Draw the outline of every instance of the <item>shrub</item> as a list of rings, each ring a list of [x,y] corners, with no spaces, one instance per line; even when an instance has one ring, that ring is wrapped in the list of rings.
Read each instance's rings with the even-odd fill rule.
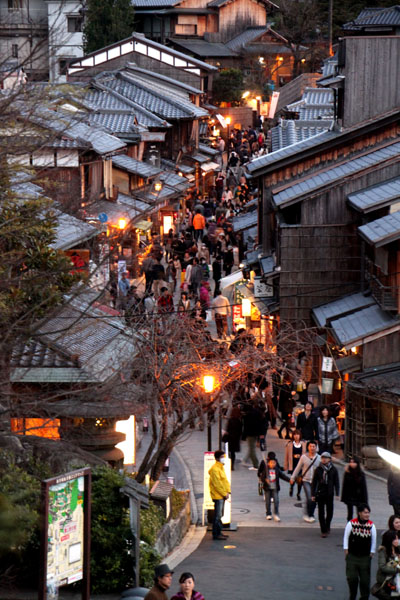
[[[154,545],[158,534],[165,522],[165,518],[162,509],[150,501],[148,509],[142,509],[140,512],[140,536],[141,540],[152,546]]]
[[[179,491],[173,488],[171,498],[171,514],[170,519],[176,519],[179,515],[183,508],[187,500],[189,493],[188,491]]]
[[[145,542],[141,540],[140,545],[140,559],[139,563],[140,567],[140,585],[146,587],[152,587],[154,580],[154,570],[157,564],[160,564],[162,558],[155,549]]]
[[[134,562],[130,550],[132,543],[132,536],[129,521],[128,499],[121,494],[120,489],[124,484],[124,476],[109,467],[104,466],[93,469],[92,477],[92,504],[91,545],[91,571],[92,593],[99,593],[113,592],[132,585]]]

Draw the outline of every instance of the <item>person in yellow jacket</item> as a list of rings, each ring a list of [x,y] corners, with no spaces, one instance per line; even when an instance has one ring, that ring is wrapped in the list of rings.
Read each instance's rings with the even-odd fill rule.
[[[214,516],[212,532],[213,538],[215,540],[225,540],[228,536],[222,534],[222,518],[224,510],[224,502],[228,499],[230,492],[230,485],[225,473],[224,467],[225,461],[225,453],[221,449],[214,452],[215,461],[216,461],[209,471],[209,482],[210,494],[214,504]]]

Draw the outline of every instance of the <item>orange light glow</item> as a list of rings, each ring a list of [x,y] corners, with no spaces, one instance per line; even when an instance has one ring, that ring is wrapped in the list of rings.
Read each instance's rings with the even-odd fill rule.
[[[212,393],[214,390],[215,380],[214,376],[210,375],[206,375],[204,376],[203,377],[203,386],[206,393]]]
[[[120,218],[118,221],[118,227],[121,231],[122,230],[126,227],[127,223],[126,219],[124,218]]]
[[[26,435],[32,435],[52,439],[60,439],[59,431],[60,421],[59,419],[22,418],[13,418],[11,421],[11,430],[17,434]]]

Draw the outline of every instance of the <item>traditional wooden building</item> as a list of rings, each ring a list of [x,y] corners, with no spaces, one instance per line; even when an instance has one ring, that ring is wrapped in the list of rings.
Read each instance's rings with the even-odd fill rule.
[[[389,378],[385,388],[385,373],[395,374],[396,367],[391,365],[400,361],[399,247],[400,231],[399,211],[400,141],[400,93],[392,70],[397,68],[400,45],[400,37],[344,37],[339,48],[337,69],[324,80],[324,85],[334,90],[334,113],[336,120],[333,129],[254,160],[247,168],[252,175],[259,175],[259,185],[262,195],[258,226],[264,252],[273,256],[276,262],[281,324],[288,324],[298,330],[316,325],[327,338],[321,353],[334,358],[335,364],[332,374],[323,373],[320,359],[314,361],[322,393],[322,379],[334,379],[325,399],[346,401],[346,448],[349,453],[361,453],[362,448],[381,444],[397,449],[398,402],[396,388]],[[381,59],[386,52],[392,58],[383,71]],[[379,380],[373,378],[376,371],[381,373]],[[374,92],[382,96],[381,100],[374,98]]]

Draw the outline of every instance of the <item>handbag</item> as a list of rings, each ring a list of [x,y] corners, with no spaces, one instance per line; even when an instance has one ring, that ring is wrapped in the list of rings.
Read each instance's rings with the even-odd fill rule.
[[[296,480],[295,480],[298,486],[301,486],[303,482],[303,477],[304,476],[300,475],[296,477]]]
[[[260,482],[258,484],[258,493],[261,497],[263,494],[263,484],[264,483]]]
[[[389,597],[392,590],[397,589],[393,582],[394,576],[390,575],[381,583],[376,582],[371,588],[370,593],[375,597],[379,599]]]

